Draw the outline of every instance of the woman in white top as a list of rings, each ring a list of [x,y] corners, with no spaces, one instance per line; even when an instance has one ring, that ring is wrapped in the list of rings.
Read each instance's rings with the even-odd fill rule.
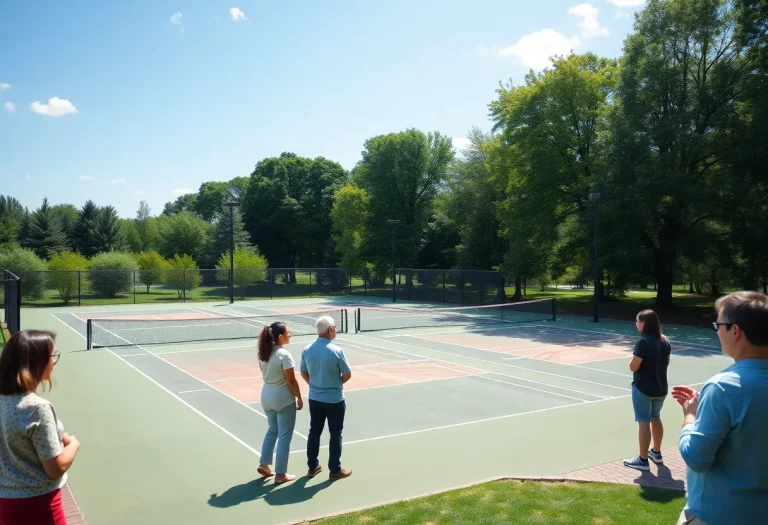
[[[270,468],[276,443],[277,444],[275,483],[282,483],[294,480],[296,476],[287,473],[290,444],[295,427],[296,411],[302,409],[303,401],[294,372],[295,362],[292,356],[283,346],[289,343],[291,334],[285,323],[277,322],[263,328],[258,341],[258,351],[259,363],[263,378],[261,401],[262,407],[268,419],[269,427],[264,438],[261,455],[261,463],[257,470],[264,477],[272,477],[275,473]]]

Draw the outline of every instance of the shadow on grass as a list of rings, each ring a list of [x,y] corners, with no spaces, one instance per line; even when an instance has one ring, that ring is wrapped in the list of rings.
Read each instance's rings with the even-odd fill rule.
[[[684,499],[685,493],[685,485],[684,480],[674,478],[669,468],[662,464],[657,466],[658,474],[655,475],[647,471],[643,472],[635,481],[641,488],[641,498],[647,501],[662,503],[667,503],[679,498]]]
[[[271,479],[267,480],[261,478],[231,487],[220,495],[213,494],[209,497],[208,504],[213,507],[220,508],[229,508],[240,504],[262,499],[268,504],[276,506],[287,505],[310,500],[319,492],[329,487],[333,482],[329,480],[308,486],[309,477],[299,477],[293,482],[280,485],[276,485]]]

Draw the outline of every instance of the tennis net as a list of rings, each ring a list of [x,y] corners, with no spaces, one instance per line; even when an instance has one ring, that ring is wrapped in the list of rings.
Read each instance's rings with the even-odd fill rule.
[[[346,308],[332,310],[317,310],[298,313],[240,316],[230,316],[195,318],[156,319],[120,317],[87,320],[87,348],[102,347],[136,346],[204,341],[257,338],[263,327],[277,321],[285,322],[294,336],[316,334],[314,324],[317,318],[326,314],[333,318],[340,333],[346,333],[348,320]]]
[[[355,332],[427,327],[441,327],[479,325],[498,323],[520,323],[556,320],[556,299],[542,299],[522,302],[496,305],[431,309],[422,310],[418,309],[361,307],[355,310]]]

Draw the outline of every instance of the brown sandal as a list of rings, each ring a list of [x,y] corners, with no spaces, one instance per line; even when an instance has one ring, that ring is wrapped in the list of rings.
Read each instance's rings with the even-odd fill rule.
[[[268,478],[274,476],[274,473],[263,468],[264,467],[259,467],[258,466],[257,471],[263,478]]]

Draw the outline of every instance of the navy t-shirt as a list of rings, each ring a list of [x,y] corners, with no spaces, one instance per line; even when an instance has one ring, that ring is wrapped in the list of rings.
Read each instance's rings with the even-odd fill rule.
[[[644,336],[636,343],[633,354],[642,359],[640,367],[633,375],[633,385],[643,394],[649,397],[665,397],[668,393],[667,369],[672,346],[664,336],[660,341],[654,337]]]

